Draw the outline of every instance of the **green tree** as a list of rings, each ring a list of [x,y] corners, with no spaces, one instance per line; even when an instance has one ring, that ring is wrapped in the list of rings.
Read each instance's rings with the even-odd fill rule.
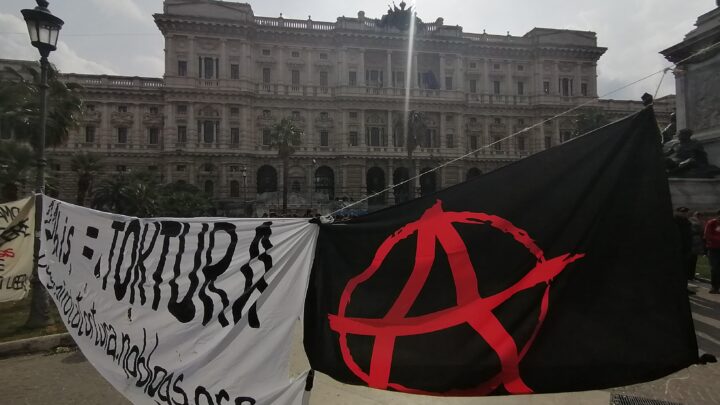
[[[573,138],[587,133],[604,126],[610,123],[610,121],[602,111],[593,109],[591,110],[587,110],[578,115],[573,122],[574,126],[573,131]]]
[[[176,183],[167,184],[160,187],[158,203],[158,216],[167,217],[196,217],[209,215],[212,205],[207,195],[194,186],[183,182],[174,182]]]
[[[278,150],[278,156],[282,159],[283,165],[283,192],[282,190],[283,211],[287,211],[288,178],[289,166],[289,157],[295,153],[295,148],[301,144],[303,134],[303,130],[295,125],[291,119],[287,118],[283,118],[280,122],[273,126],[271,133],[271,148]]]
[[[122,173],[114,175],[109,178],[102,181],[93,192],[92,207],[99,210],[130,216],[145,217],[150,217],[154,216],[157,209],[157,191],[158,185],[154,178],[150,175],[142,172],[128,174]]]
[[[26,141],[37,148],[40,131],[40,73],[39,66],[33,65],[25,65],[21,71],[8,67],[6,69],[14,79],[0,81],[0,118],[14,133],[17,139]],[[46,146],[51,147],[61,145],[68,139],[69,131],[77,127],[79,117],[81,113],[82,100],[80,95],[81,85],[74,83],[66,83],[60,80],[59,72],[51,65],[48,72],[48,97]]]
[[[94,181],[102,167],[102,159],[100,155],[89,152],[80,152],[72,156],[71,163],[71,170],[77,173],[78,177],[76,203],[84,207],[87,196],[92,194],[92,190]]]
[[[403,120],[398,120],[395,124],[395,131],[399,133],[403,133],[405,137],[405,144],[408,161],[408,168],[409,178],[412,179],[417,175],[415,169],[415,161],[413,157],[413,153],[418,146],[424,147],[428,147],[427,133],[428,129],[426,117],[424,113],[414,110],[408,112],[407,121]],[[415,195],[415,181],[411,180],[408,187],[409,193],[407,198],[413,199]]]
[[[19,199],[18,191],[32,182],[34,178],[35,168],[35,155],[30,145],[26,143],[11,141],[0,141],[0,202],[14,201]]]

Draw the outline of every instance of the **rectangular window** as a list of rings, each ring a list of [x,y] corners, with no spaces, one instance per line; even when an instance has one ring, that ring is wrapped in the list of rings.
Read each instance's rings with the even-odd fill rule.
[[[236,127],[235,128],[231,128],[231,144],[235,145],[239,145],[240,143],[240,129]]]
[[[187,127],[185,126],[178,126],[177,129],[177,142],[180,143],[186,143],[187,141]]]
[[[320,131],[320,146],[325,146],[325,147],[329,146],[329,135],[328,131]]]
[[[153,115],[157,115],[159,112],[159,108],[154,106],[153,107],[149,107],[149,113]]]
[[[477,63],[473,62],[474,63],[470,63],[470,68],[472,69],[476,69],[477,67]]]
[[[493,67],[494,70],[500,70],[501,67],[500,64],[494,64]]]
[[[269,146],[271,143],[271,130],[268,128],[264,128],[262,134],[262,145],[265,146]]]
[[[148,171],[154,172],[158,171],[158,166],[154,165],[150,165],[149,167],[148,165]]]
[[[176,167],[176,171],[178,172],[182,172],[186,171],[186,165],[177,165]]]
[[[230,114],[232,117],[236,117],[239,116],[239,107],[231,107],[230,110]]]
[[[404,88],[405,86],[405,72],[403,71],[396,71],[394,72],[393,73],[393,81],[394,87],[399,88]]]
[[[95,111],[95,105],[93,104],[86,104],[85,106],[85,110],[89,112],[91,112]]]
[[[262,55],[265,56],[270,56],[271,54],[271,53],[270,49],[263,49],[262,51]]]
[[[187,76],[187,61],[178,61],[178,76]]]
[[[552,139],[550,136],[546,136],[544,140],[545,148],[546,149],[550,149],[552,146]]]
[[[230,67],[230,78],[235,80],[239,79],[240,73],[240,69],[239,64],[231,64]]]
[[[356,131],[351,131],[349,134],[349,142],[350,146],[358,146],[358,132]]]
[[[543,93],[546,94],[550,94],[550,82],[548,81],[544,81],[543,84]]]
[[[300,83],[300,71],[298,70],[292,70],[291,73],[291,84],[294,86],[298,86]]]
[[[300,57],[300,53],[297,51],[292,51],[291,55],[292,55],[293,58],[298,58]]]
[[[93,126],[86,126],[85,129],[85,143],[93,143],[95,142],[95,138],[96,128]]]
[[[121,127],[117,128],[117,143],[120,144],[127,144],[128,140],[128,128],[126,127]]]
[[[270,119],[272,115],[271,110],[263,110],[262,113],[262,117],[265,119]]]
[[[263,68],[262,73],[262,77],[263,83],[270,83],[271,79],[271,69],[269,68]]]
[[[127,166],[123,165],[117,165],[116,167],[116,171],[119,172],[127,172]]]
[[[148,131],[148,144],[153,145],[158,145],[159,143],[159,128],[149,128]]]
[[[205,57],[204,59],[203,57],[203,70],[204,76],[203,74],[204,79],[212,79],[216,77],[215,74],[215,61],[213,58],[209,57]]]
[[[182,105],[177,105],[176,111],[177,113],[177,115],[186,115],[187,113],[187,105],[181,104]]]
[[[501,140],[502,139],[498,136],[493,136],[492,139],[493,149],[496,151],[501,151],[503,150],[503,146]]]
[[[118,112],[127,112],[128,110],[127,105],[119,105],[118,108]]]
[[[524,82],[517,82],[517,94],[520,95],[524,95]]]
[[[327,53],[320,53],[319,58],[322,60],[327,60],[328,58],[328,57]]]
[[[518,71],[524,71],[524,66],[522,65],[518,65],[517,68]]]
[[[229,171],[234,173],[239,172],[240,172],[240,166],[235,165],[231,165],[229,168]]]
[[[355,71],[349,71],[349,75],[348,79],[350,87],[351,86],[356,86],[357,84],[357,72]]]
[[[301,116],[299,111],[292,111],[292,115],[291,116],[293,120],[300,120]]]
[[[477,93],[477,80],[473,80],[475,79],[469,81],[470,88],[470,92],[473,93]]]
[[[447,134],[446,137],[446,147],[449,148],[453,148],[455,147],[454,142],[454,134]]]
[[[581,83],[581,95],[584,96],[588,96],[588,84],[586,83]]]
[[[202,138],[205,144],[209,144],[213,143],[215,139],[215,131],[217,123],[214,121],[208,121],[203,121],[202,132],[203,130]]]
[[[526,140],[524,136],[521,136],[517,137],[517,149],[520,151],[525,151],[526,149]]]
[[[493,94],[498,95],[500,94],[501,86],[501,82],[499,81],[493,81]]]
[[[328,72],[326,71],[321,71],[320,73],[319,71],[320,77],[319,76],[320,86],[325,87],[329,86],[328,85]]]
[[[354,111],[349,113],[349,118],[352,120],[357,120],[358,118],[358,113]]]
[[[452,90],[453,88],[453,78],[450,76],[449,76],[445,78],[445,86],[446,90]]]
[[[469,137],[470,149],[472,151],[474,151],[478,149],[478,136],[474,135],[472,135]]]

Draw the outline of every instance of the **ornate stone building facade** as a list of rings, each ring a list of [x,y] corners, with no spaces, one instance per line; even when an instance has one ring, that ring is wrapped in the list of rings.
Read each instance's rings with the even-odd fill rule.
[[[283,181],[289,182],[289,207],[296,211],[336,208],[336,199],[357,200],[450,160],[472,152],[469,156],[373,199],[362,208],[375,208],[405,200],[411,186],[422,195],[460,182],[561,143],[572,136],[572,115],[555,119],[513,137],[507,137],[576,106],[597,98],[597,61],[605,51],[592,32],[536,28],[522,36],[467,33],[439,17],[435,22],[418,24],[414,52],[408,56],[408,32],[391,21],[406,12],[403,5],[382,19],[368,18],[361,10],[356,18],[340,17],[334,22],[257,17],[248,4],[206,0],[165,0],[163,13],[153,16],[165,39],[165,73],[163,78],[126,77],[66,74],[66,78],[84,85],[85,111],[81,128],[73,133],[68,144],[51,152],[57,169],[66,172],[60,196],[72,196],[76,185],[69,166],[69,157],[79,149],[105,154],[105,172],[137,170],[157,171],[164,182],[185,181],[212,195],[225,213],[236,214],[245,201],[251,201],[256,214],[278,209]],[[288,116],[305,131],[302,144],[291,158],[288,178],[283,180],[281,162],[269,144],[271,125]],[[410,109],[424,112],[428,128],[410,162],[397,123],[403,121],[406,82],[410,83]],[[603,101],[599,107],[613,117],[641,109],[639,102]],[[409,56],[413,68],[407,70]]]

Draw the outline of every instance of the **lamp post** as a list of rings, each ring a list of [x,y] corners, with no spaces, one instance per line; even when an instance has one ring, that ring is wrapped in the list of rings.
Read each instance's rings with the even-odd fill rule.
[[[35,246],[34,265],[32,281],[32,295],[31,310],[26,326],[33,328],[46,326],[51,324],[49,313],[49,298],[38,278],[39,239],[42,207],[41,199],[45,186],[45,148],[47,119],[48,61],[49,54],[56,49],[59,33],[64,23],[61,19],[53,15],[48,9],[49,2],[45,0],[37,0],[37,6],[33,9],[25,9],[21,11],[27,26],[32,45],[40,51],[41,79],[39,86],[40,90],[40,132],[37,144],[37,155],[36,192],[41,196],[36,201],[35,232]]]
[[[243,180],[243,215],[248,216],[247,209],[246,191],[247,185],[247,167],[243,166],[241,174],[242,174]]]

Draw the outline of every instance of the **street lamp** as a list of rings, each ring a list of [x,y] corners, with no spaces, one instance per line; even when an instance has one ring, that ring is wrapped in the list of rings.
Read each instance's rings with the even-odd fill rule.
[[[247,211],[246,191],[247,185],[247,167],[243,166],[241,174],[242,174],[243,180],[243,207],[244,215],[248,216]]]
[[[23,9],[21,12],[26,22],[32,45],[39,50],[41,57],[40,61],[41,67],[40,98],[41,96],[40,113],[40,138],[38,144],[38,169],[36,179],[36,191],[41,194],[44,192],[44,173],[46,164],[45,157],[45,146],[47,115],[48,63],[48,59],[49,54],[56,49],[59,33],[64,23],[61,19],[53,15],[48,9],[49,2],[45,0],[37,0],[38,7],[31,9]]]
[[[61,19],[53,15],[47,8],[50,2],[43,0],[37,0],[37,7],[33,9],[23,9],[21,12],[26,22],[32,45],[39,50],[41,57],[40,61],[41,67],[40,98],[40,136],[38,142],[37,159],[38,169],[36,175],[36,192],[41,195],[44,193],[45,179],[45,146],[47,117],[48,59],[49,54],[56,49],[60,29],[64,23]],[[46,326],[51,324],[49,313],[49,297],[45,291],[39,279],[38,274],[39,241],[42,206],[40,200],[36,200],[35,230],[35,245],[34,264],[32,282],[32,298],[30,314],[26,326],[32,328]]]

